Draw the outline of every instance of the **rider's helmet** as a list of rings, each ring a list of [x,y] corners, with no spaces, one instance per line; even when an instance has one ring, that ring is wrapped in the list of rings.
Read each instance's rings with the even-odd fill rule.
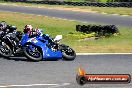
[[[3,22],[0,22],[0,30],[5,30],[7,26],[7,23],[5,21],[1,21]]]
[[[34,30],[33,29],[32,25],[26,25],[24,28],[23,32],[26,33],[30,33]]]
[[[18,28],[15,26],[10,25],[8,26],[9,32],[12,32],[16,30]]]

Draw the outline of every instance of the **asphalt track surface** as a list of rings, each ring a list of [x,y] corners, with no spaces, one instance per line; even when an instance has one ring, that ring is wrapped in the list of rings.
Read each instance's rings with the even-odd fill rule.
[[[3,86],[3,87],[10,88],[132,88],[132,83],[128,84],[87,84],[81,87],[81,86],[77,84],[75,78],[76,80],[77,69],[79,66],[83,67],[86,71],[87,73],[92,74],[92,73],[97,74],[128,74],[132,75],[132,55],[122,55],[118,54],[120,55],[82,55],[84,56],[78,55],[77,58],[73,61],[65,61],[61,60],[57,61],[50,61],[30,62],[25,59],[27,58],[21,57],[18,58],[18,57],[10,59],[5,59],[1,57],[0,60],[0,88]],[[7,87],[7,85],[11,85],[13,87]]]
[[[71,20],[75,20],[85,22],[94,22],[104,24],[104,23],[107,24],[113,24],[118,26],[119,25],[121,26],[132,27],[132,16],[126,16],[112,15],[102,14],[96,13],[84,12],[70,11],[62,10],[50,9],[44,8],[28,7],[20,6],[4,5],[0,4],[0,10],[8,11],[17,12],[32,14],[42,15],[54,17],[65,19]]]
[[[55,61],[50,61],[30,62],[25,59],[27,58],[22,57],[18,57],[10,59],[0,58],[0,88],[2,87],[21,88],[132,88],[132,83],[128,84],[88,84],[81,87],[81,86],[77,84],[75,78],[76,80],[77,69],[80,65],[81,66],[85,69],[87,73],[102,74],[128,74],[132,75],[132,55],[82,55],[84,56],[79,55],[74,61],[61,61],[63,60]],[[56,10],[41,8],[37,8],[14,6],[0,5],[0,10],[16,12],[20,12],[24,13],[33,14],[44,15],[49,16],[56,17],[73,20],[92,22],[99,22],[103,23],[120,25],[130,27],[132,27],[131,22],[132,24],[132,17],[128,16],[126,17],[114,15],[105,15],[94,13],[75,12],[71,11]]]

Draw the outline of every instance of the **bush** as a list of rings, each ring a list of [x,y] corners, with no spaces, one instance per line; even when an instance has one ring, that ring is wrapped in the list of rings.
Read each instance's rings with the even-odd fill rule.
[[[99,25],[86,25],[88,26],[84,25],[76,25],[76,31],[79,32],[85,33],[90,34],[88,33],[93,33],[93,32],[97,34],[95,35],[99,37],[102,36],[110,36],[116,33],[117,35],[119,33],[118,28],[114,25],[103,25],[105,26]]]

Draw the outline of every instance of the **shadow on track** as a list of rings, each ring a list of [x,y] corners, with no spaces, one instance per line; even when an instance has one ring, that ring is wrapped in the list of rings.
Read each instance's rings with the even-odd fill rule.
[[[20,61],[31,62],[40,62],[38,61],[34,61],[30,60],[25,57],[16,56],[12,56],[8,58],[7,58],[0,56],[0,58],[8,60]],[[59,59],[51,59],[49,60],[40,60],[43,61],[59,61]]]
[[[29,60],[24,57],[15,57],[13,56],[8,58],[0,56],[0,58],[2,58],[8,60],[20,61],[24,61],[29,62]],[[30,62],[31,62],[31,61],[30,60]]]

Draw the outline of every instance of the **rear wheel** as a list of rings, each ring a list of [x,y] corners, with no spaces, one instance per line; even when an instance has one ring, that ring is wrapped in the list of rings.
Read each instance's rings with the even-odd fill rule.
[[[8,56],[9,58],[12,54],[13,53],[10,47],[8,47],[10,46],[5,43],[3,41],[0,45],[0,55],[7,58]]]
[[[42,56],[41,49],[40,48],[36,46],[31,44],[28,44],[23,47],[23,51],[26,57],[30,60],[34,61],[38,61],[42,60]]]

